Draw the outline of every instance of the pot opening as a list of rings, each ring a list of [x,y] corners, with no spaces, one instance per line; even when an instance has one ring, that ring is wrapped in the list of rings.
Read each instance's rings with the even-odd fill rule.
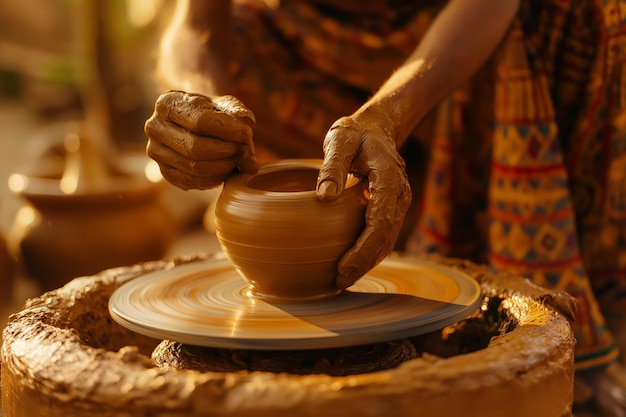
[[[284,170],[261,172],[251,177],[247,182],[247,186],[254,189],[262,191],[279,192],[297,192],[312,191],[316,190],[317,181],[319,170],[312,168],[296,168]],[[348,176],[345,187],[347,189],[357,184],[361,179],[350,172]]]
[[[253,176],[249,179],[247,185],[252,188],[263,191],[280,192],[292,192],[311,191],[316,189],[318,170],[314,169],[299,168],[295,169],[277,171],[263,172]]]

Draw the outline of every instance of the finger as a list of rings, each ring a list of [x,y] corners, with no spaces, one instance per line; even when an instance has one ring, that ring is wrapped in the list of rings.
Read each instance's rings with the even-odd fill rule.
[[[226,113],[235,117],[250,127],[250,130],[245,132],[246,134],[242,143],[243,149],[243,154],[237,165],[240,171],[252,174],[258,172],[259,164],[255,151],[251,128],[255,121],[254,114],[237,99],[229,95],[217,97],[213,100],[214,104],[220,109]]]
[[[175,124],[164,120],[153,115],[145,124],[144,129],[147,137],[154,143],[158,143],[170,148],[175,152],[185,156],[199,160],[214,160],[228,158],[238,158],[242,153],[241,145],[236,143],[222,140],[206,136],[202,136],[195,134],[190,131]]]
[[[358,151],[360,144],[357,131],[338,126],[334,126],[329,130],[324,141],[324,159],[318,175],[317,184],[317,195],[320,200],[332,200],[337,198],[343,190],[351,164]]]
[[[180,172],[179,177],[184,175],[190,179],[185,181],[187,184],[192,183],[194,177],[201,184],[205,183],[201,178],[224,178],[230,175],[233,171],[235,167],[235,160],[231,158],[227,158],[208,161],[201,161],[186,157],[173,151],[168,147],[149,140],[146,150],[147,155],[157,162],[161,167],[165,166],[176,170]],[[199,187],[191,187],[187,186],[186,189],[191,188],[201,188]]]
[[[160,96],[155,106],[155,115],[169,120],[185,129],[216,138],[241,144],[242,148],[242,153],[237,165],[241,171],[253,174],[257,172],[259,165],[256,155],[253,140],[252,125],[255,121],[253,113],[238,100],[231,96],[218,97],[212,100],[206,96],[175,91],[169,91]],[[192,142],[189,146],[194,146],[196,142]]]
[[[160,170],[163,177],[172,184],[184,190],[195,189],[201,190],[214,188],[222,184],[228,176],[219,175],[203,177],[194,177],[174,167],[164,165],[160,165]]]
[[[401,181],[391,178],[379,179],[379,172],[372,170],[369,174],[371,195],[366,212],[365,229],[353,247],[341,259],[338,266],[339,274],[336,285],[341,288],[346,288],[350,286],[381,261],[392,251],[411,201],[411,191],[404,172],[399,173],[402,177]]]
[[[252,125],[256,122],[254,114],[247,108],[236,98],[232,96],[228,95],[224,95],[212,99],[212,102],[219,108],[223,111],[231,115],[240,119],[249,125]]]
[[[254,145],[251,139],[250,142],[246,144],[241,145],[243,153],[241,158],[237,161],[237,168],[241,171],[250,174],[254,174],[258,171],[259,167],[259,162],[255,152]]]
[[[226,112],[217,106],[207,96],[176,91],[170,91],[158,97],[155,107],[155,112],[160,116],[184,128],[200,134],[249,145],[252,139],[252,130],[249,121],[242,120]]]

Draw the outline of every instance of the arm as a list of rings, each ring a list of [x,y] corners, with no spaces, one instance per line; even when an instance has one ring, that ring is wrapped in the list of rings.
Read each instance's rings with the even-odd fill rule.
[[[324,143],[325,156],[318,180],[317,195],[322,200],[334,200],[343,190],[348,171],[354,171],[368,177],[370,185],[370,199],[366,213],[366,228],[352,248],[347,251],[339,262],[337,284],[341,289],[351,285],[392,251],[412,198],[404,162],[397,150],[422,118],[436,105],[470,78],[488,58],[506,33],[517,10],[519,0],[450,0],[437,16],[424,38],[408,59],[358,111],[335,122],[327,134]]]
[[[162,38],[158,63],[158,73],[167,91],[156,100],[154,114],[147,120],[144,129],[148,139],[146,153],[159,164],[163,176],[171,183],[183,189],[204,189],[218,186],[237,169],[254,174],[258,167],[252,135],[253,113],[234,97],[223,94],[228,88],[227,68],[230,25],[230,0],[178,0],[172,20]]]
[[[228,88],[228,79],[226,74],[230,28],[230,0],[178,0],[171,20],[161,39],[157,68],[157,74],[165,89],[178,89],[211,95],[220,94]]]
[[[375,109],[388,113],[388,120],[393,129],[392,133],[399,148],[413,129],[432,108],[465,82],[474,74],[493,52],[509,28],[519,5],[519,0],[451,0],[437,17],[419,45],[408,59],[384,84],[379,90],[355,115]]]

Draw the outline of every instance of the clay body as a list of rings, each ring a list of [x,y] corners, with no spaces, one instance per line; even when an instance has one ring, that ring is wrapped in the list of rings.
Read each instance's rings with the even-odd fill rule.
[[[11,237],[19,248],[19,254],[28,271],[39,283],[44,290],[57,288],[73,278],[94,273],[116,266],[130,265],[140,261],[155,260],[163,256],[172,241],[175,230],[171,216],[160,200],[162,185],[130,178],[120,179],[117,185],[105,190],[64,195],[58,190],[57,181],[38,178],[29,178],[30,187],[19,193],[27,202],[21,213],[28,212],[29,216],[17,215]]]
[[[110,145],[98,127],[87,122],[75,121],[50,124],[31,139],[31,147],[24,164],[7,179],[10,190],[24,200],[24,205],[16,214],[8,239],[11,250],[16,258],[20,258],[29,274],[36,279],[43,290],[55,289],[78,276],[92,274],[108,268],[162,258],[173,239],[177,227],[172,214],[162,199],[165,183],[154,176],[148,176],[149,161],[143,152],[120,151]]]
[[[225,184],[216,206],[216,234],[224,252],[236,269],[247,282],[252,296],[287,301],[315,300],[336,295],[339,291],[335,284],[338,260],[353,245],[364,228],[365,209],[368,201],[367,181],[350,175],[347,180],[346,189],[337,200],[323,202],[317,199],[315,188],[321,160],[282,160],[261,166],[257,174],[238,174],[230,178]]]

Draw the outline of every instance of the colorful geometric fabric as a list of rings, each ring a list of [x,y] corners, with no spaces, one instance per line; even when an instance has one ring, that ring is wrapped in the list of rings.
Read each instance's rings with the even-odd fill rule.
[[[581,258],[576,221],[568,173],[565,163],[559,128],[556,121],[546,74],[540,71],[531,71],[523,41],[523,32],[516,26],[505,44],[504,58],[499,62],[496,80],[495,118],[490,185],[490,262],[496,269],[512,271],[530,277],[539,284],[568,292],[578,300],[579,308],[574,326],[576,330],[578,367],[590,367],[615,358],[617,354],[594,295]]]
[[[602,2],[549,1],[525,3],[516,22],[493,62],[493,117],[489,135],[464,139],[490,142],[489,172],[485,177],[488,193],[486,254],[489,264],[496,269],[522,274],[547,287],[567,291],[577,299],[579,307],[574,327],[577,340],[577,368],[581,370],[608,363],[618,355],[596,296],[602,295],[602,306],[612,316],[625,314],[626,276],[624,272],[626,223],[611,213],[623,206],[626,176],[624,146],[625,126],[617,126],[611,116],[622,122],[626,116],[624,78],[624,49],[619,57],[606,61],[605,50],[623,41],[625,32],[623,18],[604,21],[605,16],[617,16],[624,2]],[[424,203],[417,228],[409,245],[414,252],[435,251],[464,257],[472,254],[454,253],[455,232],[446,224],[456,224],[454,210],[436,210],[442,203]],[[437,181],[426,181],[425,198],[436,195],[436,201],[455,201],[454,193],[463,192],[463,177],[447,180],[458,185],[440,187]],[[426,177],[442,176],[444,168],[431,163],[437,172]],[[440,136],[433,148],[441,150],[443,140]],[[447,156],[448,166],[456,163],[453,157]],[[433,159],[441,161],[442,157],[432,151]],[[460,126],[450,126],[450,132],[461,130]],[[477,230],[484,226],[478,221],[473,222]],[[483,217],[477,207],[475,219]],[[485,105],[474,100],[472,105]]]
[[[574,327],[577,340],[576,355],[578,370],[606,364],[618,355],[604,317],[617,329],[626,327],[626,35],[626,0],[522,0],[518,18],[500,48],[466,86],[449,97],[415,130],[405,154],[409,170],[420,172],[413,188],[418,202],[405,250],[417,253],[435,252],[491,264],[492,268],[522,274],[545,286],[570,292],[580,303]],[[289,0],[274,9],[250,0],[235,7],[231,72],[234,80],[234,93],[257,114],[256,140],[281,156],[320,156],[322,141],[333,120],[353,112],[413,50],[445,1],[404,2],[400,1],[341,2]]]

